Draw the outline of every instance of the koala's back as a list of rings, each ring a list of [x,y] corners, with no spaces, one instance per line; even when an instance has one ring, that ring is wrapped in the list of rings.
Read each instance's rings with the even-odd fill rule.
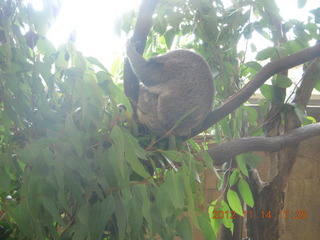
[[[185,116],[180,123],[171,133],[173,135],[185,136],[189,134],[191,130],[199,125],[205,118],[212,109],[212,105],[214,97],[214,80],[210,68],[205,60],[199,55],[193,52],[186,50],[175,50],[163,55],[151,58],[146,62],[150,64],[150,74],[152,74],[153,81],[147,81],[152,84],[141,89],[139,100],[140,111],[138,111],[138,117],[141,122],[148,127],[151,131],[160,136],[165,134],[176,125],[178,120]]]

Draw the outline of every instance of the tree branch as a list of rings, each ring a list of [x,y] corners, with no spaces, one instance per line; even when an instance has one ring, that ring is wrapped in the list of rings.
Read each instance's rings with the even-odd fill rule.
[[[204,131],[225,117],[239,107],[250,98],[259,87],[267,80],[274,75],[284,70],[297,66],[315,58],[320,57],[320,43],[318,43],[314,46],[301,51],[279,59],[269,63],[265,66],[254,76],[252,80],[243,87],[239,92],[232,96],[221,106],[209,114],[200,128],[192,132],[188,138],[190,138]]]
[[[310,138],[316,136],[320,135],[320,123],[315,123],[298,128],[287,132],[282,135],[274,137],[252,137],[236,139],[226,143],[219,145],[208,150],[207,151],[213,159],[215,165],[220,165],[238,155],[244,153],[254,151],[274,152],[279,151],[287,147],[292,146],[302,141]]]
[[[139,44],[136,47],[138,53],[143,54],[148,34],[152,26],[152,16],[154,12],[158,0],[142,0],[139,10],[138,16],[133,35],[131,41],[137,42],[138,40]],[[134,112],[136,111],[136,104],[138,100],[139,92],[139,81],[132,71],[131,66],[127,58],[126,57],[124,64],[124,91],[126,95],[131,101]]]

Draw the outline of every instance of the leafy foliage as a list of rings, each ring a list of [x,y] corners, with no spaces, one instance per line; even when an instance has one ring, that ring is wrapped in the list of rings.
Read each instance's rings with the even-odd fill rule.
[[[224,1],[196,1],[162,0],[157,10],[157,17],[154,22],[154,31],[147,47],[147,57],[153,52],[162,53],[167,49],[183,47],[193,49],[206,58],[216,78],[216,98],[215,105],[219,105],[236,92],[261,69],[261,64],[265,65],[266,61],[271,61],[298,51],[307,47],[320,38],[317,32],[319,21],[319,11],[310,11],[314,16],[303,22],[294,19],[283,21],[275,1],[232,1],[231,6],[225,7]],[[261,100],[257,108],[243,106],[212,127],[211,131],[214,135],[213,142],[219,143],[244,136],[257,136],[265,134],[263,127],[267,122],[269,118],[268,114],[273,105],[279,106],[279,115],[284,119],[289,106],[293,106],[302,123],[306,123],[305,109],[298,105],[290,103],[296,89],[289,89],[293,84],[292,79],[282,74],[277,74],[259,89],[265,99]],[[252,195],[245,182],[246,178],[249,177],[247,165],[254,167],[262,160],[258,157],[248,153],[237,157],[238,169],[232,171],[238,175],[231,174],[228,186],[221,189],[228,192],[228,203],[222,201],[214,202],[210,210],[229,211],[226,205],[238,213],[242,213],[241,207],[243,201],[250,206],[253,206]],[[217,226],[221,222],[228,228],[233,229],[232,219],[225,218],[211,223],[216,235],[218,230]],[[259,44],[253,41],[253,37],[259,35],[272,45],[258,50]],[[297,1],[297,7],[302,8],[306,5],[307,1]],[[249,48],[257,61],[248,58]],[[233,185],[238,186],[239,193],[231,189]],[[222,174],[221,183],[227,175]],[[291,35],[291,40],[286,35]]]
[[[187,143],[180,143],[178,150],[169,149],[167,140],[156,142],[153,136],[137,134],[137,126],[132,120],[132,109],[122,90],[121,84],[115,84],[110,73],[97,58],[83,56],[71,42],[56,49],[44,36],[54,20],[54,8],[51,1],[44,1],[44,11],[35,11],[31,5],[26,5],[21,1],[0,0],[0,236],[9,239],[150,239],[157,236],[167,240],[179,235],[183,239],[191,239],[191,222],[200,229],[207,239],[215,239],[221,222],[228,228],[233,230],[232,218],[212,219],[213,210],[242,213],[242,200],[250,206],[254,205],[252,196],[246,180],[248,176],[247,165],[255,166],[260,158],[245,154],[237,158],[238,167],[231,175],[227,182],[227,200],[214,201],[206,214],[200,211],[203,200],[201,185],[201,174],[205,166],[215,172],[210,156],[192,140]],[[225,8],[223,2],[209,0],[201,1],[161,0],[157,10],[157,16],[154,20],[153,37],[148,40],[146,56],[162,53],[178,46],[194,49],[205,57],[210,65],[216,78],[217,95],[215,104],[220,104],[244,85],[246,79],[250,79],[262,68],[259,62],[246,60],[245,51],[238,51],[238,43],[242,37],[248,44],[254,32],[278,44],[256,53],[256,60],[274,59],[306,47],[312,39],[319,39],[317,22],[302,23],[295,20],[285,21],[284,26],[287,32],[293,32],[295,39],[282,43],[272,33],[271,17],[279,16],[275,3],[271,1],[234,1],[231,7]],[[262,130],[258,123],[259,113],[253,107],[243,106],[210,129],[215,135],[214,142],[221,142],[247,135],[262,135]],[[277,75],[269,85],[265,85],[260,89],[266,100],[260,104],[260,115],[264,116],[272,102],[282,105],[285,112],[286,95],[283,90],[291,85],[291,79]],[[122,29],[129,34],[134,19],[126,17]],[[304,110],[299,106],[295,106],[300,117],[305,119]],[[120,111],[118,104],[124,104],[127,111]],[[299,7],[303,7],[307,1],[298,1]],[[228,174],[220,175],[221,183]],[[256,46],[251,42],[251,49],[256,50]],[[315,19],[319,18],[315,10]]]
[[[44,36],[47,29],[52,23],[52,5],[46,4],[42,12],[37,12],[20,2],[1,1],[1,34],[0,63],[1,70],[0,129],[1,144],[0,177],[0,196],[3,236],[21,239],[146,239],[158,235],[166,239],[170,239],[177,235],[190,240],[191,230],[189,219],[184,215],[185,211],[195,223],[199,221],[210,223],[207,216],[198,217],[195,210],[198,176],[193,155],[189,152],[173,152],[156,150],[148,151],[141,147],[138,139],[129,132],[132,125],[131,107],[120,87],[116,86],[106,68],[94,57],[85,57],[75,49],[71,42],[56,49]],[[153,175],[153,156],[163,156],[164,163],[179,164],[184,166],[183,171],[176,171],[175,168],[164,170],[160,169]],[[125,104],[127,111],[122,113],[118,107],[119,103]],[[146,168],[146,164],[152,167]]]

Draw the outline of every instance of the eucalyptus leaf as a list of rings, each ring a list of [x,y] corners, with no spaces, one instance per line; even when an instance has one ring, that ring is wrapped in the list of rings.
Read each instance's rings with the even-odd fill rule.
[[[243,200],[244,200],[245,203],[252,208],[253,208],[254,204],[253,196],[248,183],[243,179],[240,179],[239,183],[238,184],[238,188]]]
[[[223,215],[222,220],[223,225],[227,228],[230,229],[230,230],[232,234],[234,230],[234,226],[233,219],[230,217],[225,217],[225,215],[224,215]],[[232,209],[234,212],[235,210],[231,208],[229,207],[230,203],[229,204],[223,200],[221,202],[221,206],[223,206],[219,209],[216,209],[222,212],[224,214],[225,213],[227,213],[231,214],[232,213]]]
[[[241,171],[245,176],[249,177],[248,171],[246,163],[246,161],[245,156],[247,155],[242,154],[240,156],[239,154],[236,158],[237,163]]]
[[[188,240],[192,240],[192,227],[190,223],[188,218],[184,217],[183,217],[181,221],[178,221],[177,226],[177,231],[181,237],[181,239]],[[204,227],[205,225],[209,225],[209,228],[205,229],[208,231],[206,232],[210,231],[210,225],[208,223],[208,221],[204,221]]]
[[[229,181],[229,185],[232,186],[237,183],[240,177],[239,170],[238,171],[237,169],[233,171],[230,176]]]
[[[227,199],[230,206],[232,210],[233,210],[238,214],[241,216],[245,216],[243,215],[243,211],[242,204],[238,195],[234,190],[229,189],[227,192]]]
[[[166,183],[167,193],[172,203],[175,208],[182,208],[184,205],[184,185],[183,180],[180,174],[178,173],[174,173],[174,171],[170,171],[166,176],[166,180],[165,178]]]

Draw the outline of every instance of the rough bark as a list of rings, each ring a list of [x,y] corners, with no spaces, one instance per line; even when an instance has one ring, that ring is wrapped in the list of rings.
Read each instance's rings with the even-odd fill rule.
[[[284,127],[285,135],[299,132],[302,129],[307,127],[310,130],[314,129],[314,132],[309,133],[305,132],[296,138],[291,136],[289,140],[285,143],[290,143],[289,147],[287,146],[280,152],[276,155],[271,164],[276,165],[274,173],[265,185],[258,190],[254,189],[254,195],[255,205],[253,209],[249,209],[253,212],[253,218],[248,220],[247,229],[248,227],[248,236],[253,239],[270,240],[278,240],[280,235],[279,230],[279,213],[284,207],[285,188],[287,187],[288,182],[291,171],[295,162],[299,144],[300,143],[299,138],[304,136],[308,138],[317,135],[318,131],[316,130],[319,123],[301,127],[301,123],[296,114],[294,108],[291,108],[286,115]],[[315,74],[319,74],[320,70],[319,59],[312,62],[303,77],[300,87],[297,92],[293,103],[306,107],[312,93],[316,79]],[[254,188],[260,184],[261,184],[258,178],[250,178],[250,185]],[[260,211],[271,212],[271,218],[261,218]],[[298,140],[295,143],[294,139]]]

